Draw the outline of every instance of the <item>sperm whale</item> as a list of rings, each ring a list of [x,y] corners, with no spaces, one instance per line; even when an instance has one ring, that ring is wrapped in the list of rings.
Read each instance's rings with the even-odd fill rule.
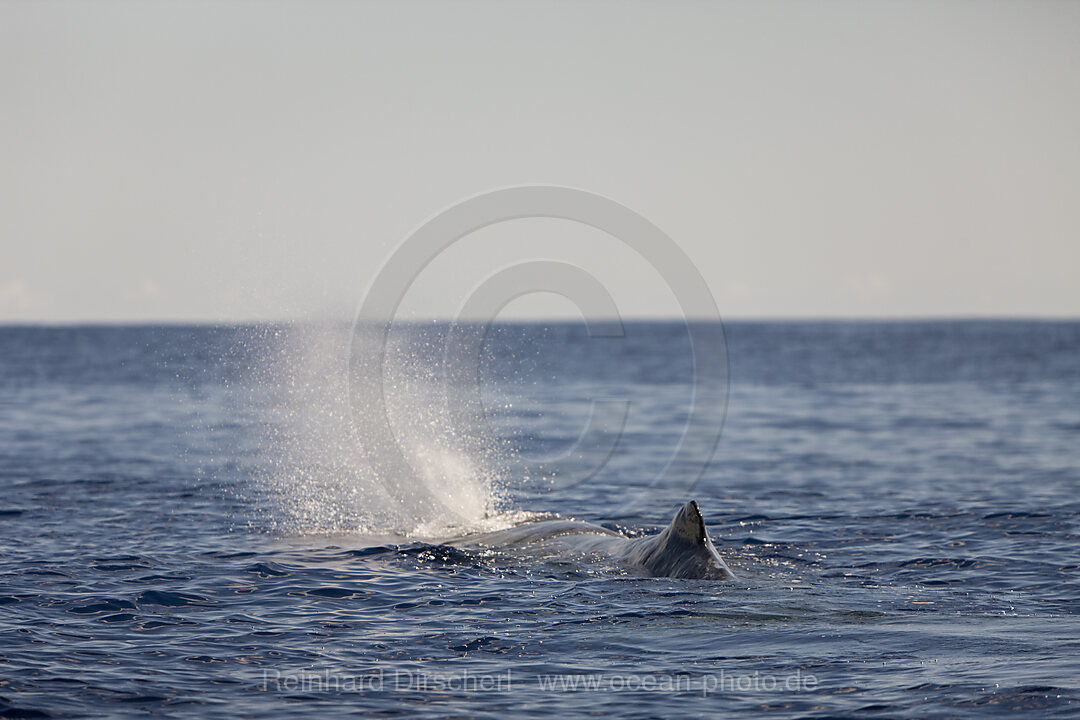
[[[704,520],[695,501],[691,500],[680,508],[669,525],[657,535],[630,538],[598,525],[585,522],[558,519],[529,522],[507,529],[459,539],[447,544],[480,549],[524,548],[555,556],[567,553],[594,553],[609,557],[621,563],[639,568],[653,576],[692,579],[729,580],[735,576],[720,556],[707,533]]]

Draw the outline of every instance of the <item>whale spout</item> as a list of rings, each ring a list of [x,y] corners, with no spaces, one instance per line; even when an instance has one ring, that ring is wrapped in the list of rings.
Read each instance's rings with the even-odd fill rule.
[[[631,552],[632,561],[642,566],[655,576],[693,579],[734,580],[734,575],[717,552],[706,531],[704,520],[695,501],[691,500],[680,509],[666,529],[655,536],[634,540],[635,546]]]

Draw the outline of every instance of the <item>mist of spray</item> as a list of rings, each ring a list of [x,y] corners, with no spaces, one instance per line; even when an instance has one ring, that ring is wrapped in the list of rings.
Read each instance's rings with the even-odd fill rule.
[[[506,526],[515,518],[499,511],[506,506],[501,492],[505,453],[495,439],[463,426],[459,411],[452,413],[454,392],[444,380],[439,337],[442,330],[436,326],[395,328],[391,333],[381,378],[359,380],[383,383],[384,408],[360,407],[349,398],[349,342],[365,342],[364,337],[353,338],[351,326],[331,323],[298,323],[270,331],[254,381],[264,407],[265,453],[258,479],[270,499],[276,529],[292,533],[357,533],[436,537]],[[384,412],[393,430],[393,446],[371,440],[377,435],[364,431]],[[384,456],[395,453],[407,463],[387,478]]]

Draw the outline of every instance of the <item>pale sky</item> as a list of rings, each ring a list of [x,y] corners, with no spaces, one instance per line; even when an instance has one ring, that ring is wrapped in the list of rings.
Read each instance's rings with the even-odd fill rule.
[[[269,319],[354,311],[382,263],[416,226],[459,200],[501,187],[534,184],[571,186],[610,197],[651,220],[680,245],[706,280],[724,317],[1080,316],[1080,2],[458,2],[52,2],[4,0],[0,16],[0,322],[47,322]],[[405,310],[416,315],[450,316],[491,272],[523,260],[549,257],[579,265],[603,282],[626,317],[668,316],[678,310],[654,269],[617,240],[565,221],[524,219],[483,230],[451,249],[420,275]],[[570,303],[544,295],[511,303],[508,317],[572,316]]]

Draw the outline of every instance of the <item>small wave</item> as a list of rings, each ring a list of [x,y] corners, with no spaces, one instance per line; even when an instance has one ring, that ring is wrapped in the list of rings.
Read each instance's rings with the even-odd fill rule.
[[[123,610],[133,609],[137,609],[136,605],[130,601],[119,598],[107,598],[85,605],[73,607],[68,609],[69,613],[84,615],[89,615],[109,612],[112,613]]]
[[[901,416],[894,419],[892,423],[893,427],[900,430],[913,429],[920,429],[929,430],[933,429],[946,430],[978,430],[990,427],[989,421],[981,420],[944,417],[920,416]]]
[[[1008,511],[1006,512],[998,512],[987,514],[982,516],[983,520],[994,519],[1049,519],[1055,516],[1050,513],[1033,511],[1029,512],[1019,511]]]
[[[174,607],[216,604],[210,598],[181,592],[152,590],[142,593],[136,601],[140,604]]]
[[[370,591],[351,588],[335,587],[322,587],[306,591],[304,595],[324,598],[337,599],[364,597],[368,597],[374,594]]]
[[[263,577],[276,577],[289,575],[289,571],[277,564],[269,561],[265,561],[250,565],[244,568],[245,572],[253,573]]]

